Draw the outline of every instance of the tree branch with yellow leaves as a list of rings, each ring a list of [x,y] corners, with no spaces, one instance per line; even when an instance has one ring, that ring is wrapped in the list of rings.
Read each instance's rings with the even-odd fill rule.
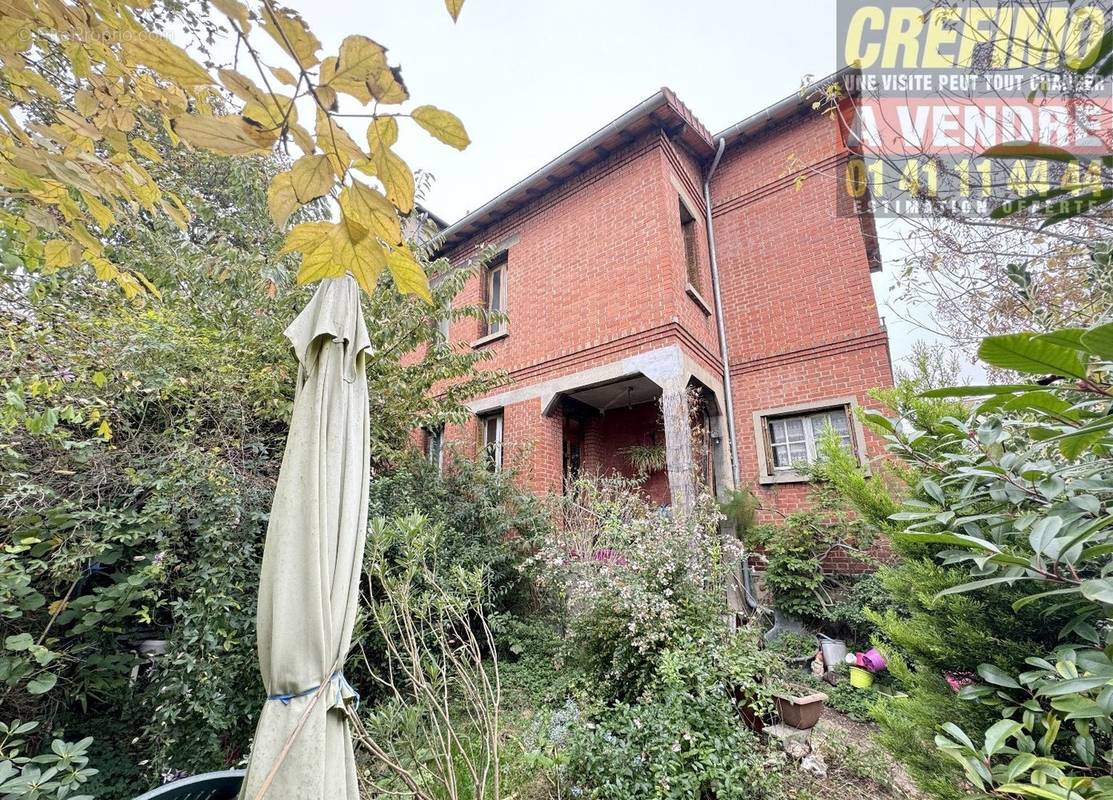
[[[458,117],[429,104],[404,110],[411,97],[398,67],[389,65],[386,48],[364,35],[347,36],[336,54],[321,57],[322,45],[299,14],[269,1],[209,0],[236,38],[236,64],[211,68],[163,36],[147,11],[152,0],[82,0],[68,5],[54,0],[0,0],[0,224],[10,230],[28,268],[50,272],[87,265],[102,279],[116,282],[129,297],[157,289],[141,274],[115,265],[104,247],[111,229],[144,214],[165,216],[185,230],[190,214],[180,197],[160,186],[147,167],[162,160],[167,141],[230,156],[250,156],[294,149],[301,153],[268,187],[268,208],[280,229],[304,205],[325,196],[334,199],[335,220],[298,223],[288,231],[281,253],[300,253],[299,283],[352,274],[367,293],[373,290],[384,268],[400,290],[430,300],[427,277],[403,237],[402,218],[414,208],[415,182],[411,168],[393,151],[400,135],[398,119],[410,119],[439,141],[462,151],[470,142]],[[357,143],[339,122],[341,118],[367,118],[366,144]],[[268,37],[282,54],[283,64],[269,64],[262,56],[258,39]],[[236,70],[241,47],[256,71],[254,79]],[[299,100],[314,110],[312,131],[298,119]],[[455,21],[463,0],[446,0],[446,7]],[[341,112],[341,101],[365,110]],[[205,24],[215,28],[218,18],[205,18]]]

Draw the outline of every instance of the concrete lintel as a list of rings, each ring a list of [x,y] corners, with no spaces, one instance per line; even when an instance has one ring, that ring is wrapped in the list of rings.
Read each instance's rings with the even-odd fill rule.
[[[561,394],[642,374],[661,387],[686,384],[687,379],[684,373],[685,356],[677,345],[670,345],[658,349],[620,359],[613,362],[566,375],[515,388],[467,403],[467,407],[474,413],[479,414],[534,399],[541,399],[542,414],[550,415],[556,411]]]

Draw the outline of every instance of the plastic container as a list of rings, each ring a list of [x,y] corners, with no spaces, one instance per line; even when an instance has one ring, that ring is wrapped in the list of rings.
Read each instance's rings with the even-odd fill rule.
[[[874,680],[874,676],[869,670],[856,666],[849,667],[849,681],[852,686],[859,689],[867,689],[872,687]]]
[[[885,670],[887,666],[887,662],[883,655],[875,648],[872,648],[863,654],[862,661],[862,665],[871,672],[876,673]]]
[[[844,660],[847,654],[847,649],[845,641],[823,637],[820,641],[824,664],[830,669]]]

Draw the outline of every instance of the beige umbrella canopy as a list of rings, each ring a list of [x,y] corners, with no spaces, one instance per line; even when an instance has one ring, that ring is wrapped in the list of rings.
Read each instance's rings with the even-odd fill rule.
[[[351,276],[325,281],[285,333],[294,346],[300,365],[290,430],[273,501],[261,569],[257,621],[257,635],[261,673],[268,697],[263,705],[240,799],[255,800],[265,785],[267,800],[358,800],[353,747],[344,706],[358,699],[340,671],[352,640],[366,531],[370,457],[368,395],[365,362],[370,343],[360,308],[358,286]]]

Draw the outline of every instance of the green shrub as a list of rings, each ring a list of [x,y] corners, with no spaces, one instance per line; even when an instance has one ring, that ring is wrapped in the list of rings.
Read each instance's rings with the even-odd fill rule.
[[[743,636],[728,642],[725,637],[690,641],[663,653],[654,683],[637,704],[621,702],[598,710],[572,740],[566,769],[571,785],[589,797],[604,800],[631,800],[641,798],[674,798],[678,800],[711,797],[721,800],[767,797],[776,788],[776,776],[762,767],[762,753],[754,736],[742,722],[732,692],[733,680],[752,686],[760,660],[754,643]]]

